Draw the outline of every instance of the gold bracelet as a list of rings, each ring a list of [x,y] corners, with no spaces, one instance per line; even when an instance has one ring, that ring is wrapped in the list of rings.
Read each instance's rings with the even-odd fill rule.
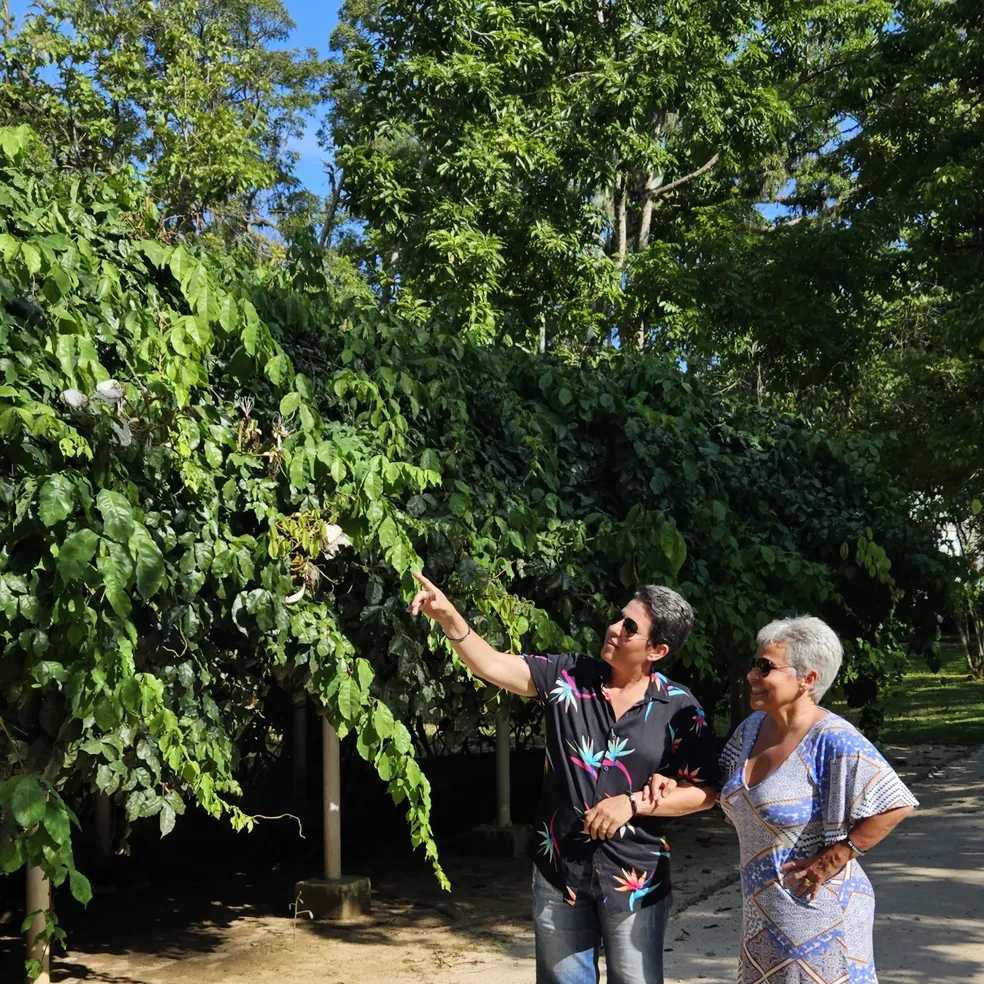
[[[456,644],[463,642],[471,633],[471,628],[469,625],[465,634],[459,638],[451,637],[446,631],[446,636],[449,641]]]

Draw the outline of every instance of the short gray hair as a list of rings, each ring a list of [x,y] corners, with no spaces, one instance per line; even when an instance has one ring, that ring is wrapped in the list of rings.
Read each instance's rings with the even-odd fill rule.
[[[821,619],[810,615],[772,621],[761,629],[757,636],[758,648],[781,643],[788,664],[793,668],[798,678],[805,676],[811,669],[817,671],[817,679],[811,692],[814,701],[819,702],[834,680],[840,668],[843,657],[843,647],[836,633]]]

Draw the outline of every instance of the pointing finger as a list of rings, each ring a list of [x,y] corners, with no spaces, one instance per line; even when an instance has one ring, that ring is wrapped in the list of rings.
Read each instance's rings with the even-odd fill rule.
[[[412,575],[424,588],[430,591],[438,591],[437,587],[431,582],[420,572],[413,571]]]

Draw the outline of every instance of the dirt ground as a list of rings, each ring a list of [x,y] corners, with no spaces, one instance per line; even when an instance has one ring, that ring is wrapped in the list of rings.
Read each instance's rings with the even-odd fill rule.
[[[260,878],[243,874],[219,881],[206,876],[185,881],[180,891],[157,891],[150,884],[95,898],[86,911],[71,919],[70,952],[53,960],[52,979],[67,984],[169,984],[193,980],[197,984],[280,984],[369,984],[420,981],[438,984],[526,984],[534,979],[528,860],[479,860],[444,851],[442,861],[454,887],[450,894],[442,892],[425,866],[413,861],[388,870],[362,871],[373,879],[372,916],[361,924],[342,927],[314,922],[291,913],[294,880],[313,873],[283,865]],[[718,810],[673,822],[667,833],[673,849],[674,911],[680,913],[737,878],[737,845],[732,831]],[[917,790],[921,779],[970,751],[962,746],[886,746],[885,750],[902,777]],[[666,951],[689,945],[685,933],[670,922]],[[13,926],[4,926],[8,954],[13,953]],[[722,920],[738,914],[721,912]]]

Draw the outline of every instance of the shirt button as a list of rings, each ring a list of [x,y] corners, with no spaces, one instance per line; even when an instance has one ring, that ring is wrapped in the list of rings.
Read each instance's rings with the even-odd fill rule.
[[[603,766],[603,771],[609,771],[609,766]]]

